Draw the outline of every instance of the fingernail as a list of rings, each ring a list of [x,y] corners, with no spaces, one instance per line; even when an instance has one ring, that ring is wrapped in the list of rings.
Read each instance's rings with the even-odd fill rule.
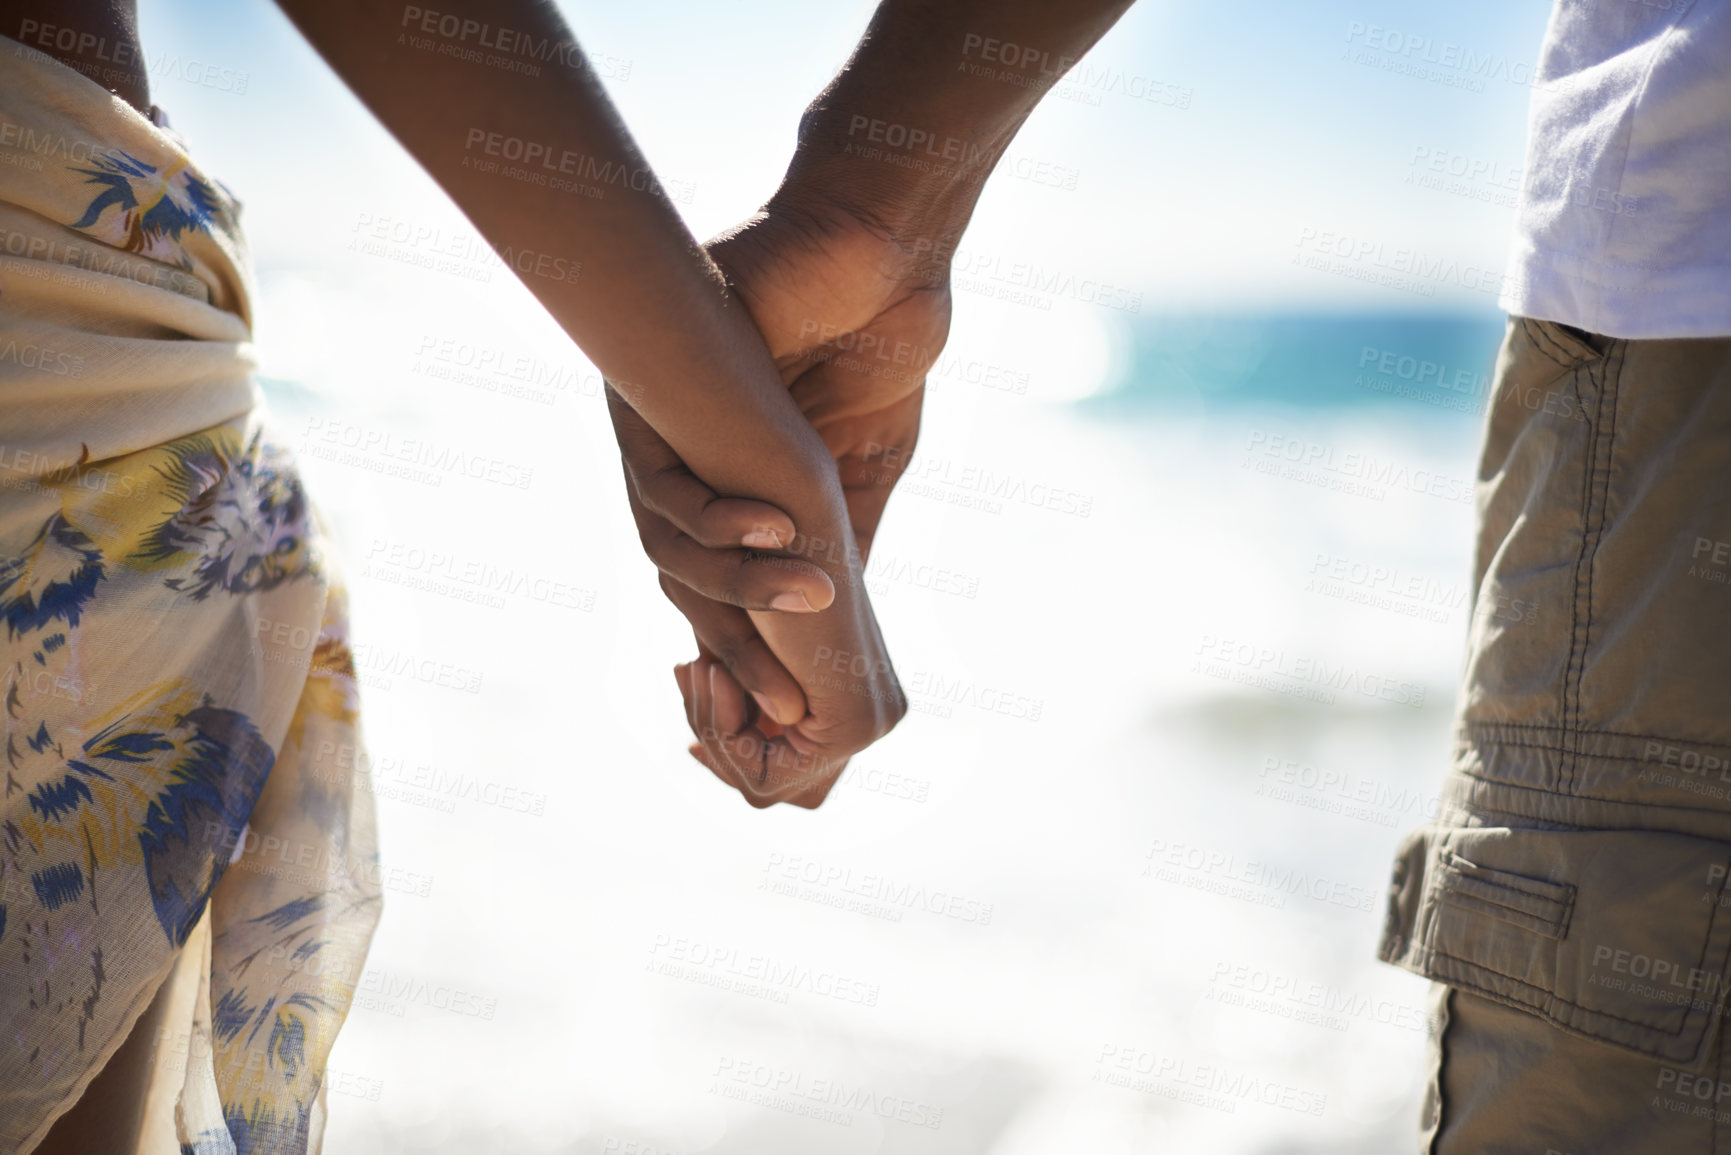
[[[803,593],[796,591],[789,591],[777,595],[772,599],[771,607],[777,610],[791,612],[806,613],[815,612],[813,608]]]
[[[768,696],[756,691],[751,691],[752,696],[758,704],[761,710],[765,716],[778,720],[774,702]]]
[[[761,549],[779,549],[782,545],[780,535],[773,530],[760,528],[743,535],[742,544],[747,547]]]

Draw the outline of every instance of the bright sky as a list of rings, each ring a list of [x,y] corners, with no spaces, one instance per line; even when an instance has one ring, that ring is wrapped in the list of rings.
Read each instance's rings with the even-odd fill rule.
[[[1292,264],[1301,237],[1335,233],[1365,244],[1499,269],[1507,239],[1509,174],[1520,167],[1527,88],[1547,12],[1542,1],[1421,0],[1389,5],[1327,0],[1228,4],[1142,0],[1086,60],[1064,99],[1049,97],[1019,138],[1012,155],[1075,176],[1068,191],[1000,172],[981,206],[967,249],[986,258],[1029,260],[1145,292],[1145,313],[1167,306],[1272,309],[1331,307],[1488,309],[1491,296],[1445,283],[1435,297],[1404,299]],[[287,271],[313,276],[331,264],[363,212],[462,225],[439,193],[337,82],[272,5],[256,0],[144,0],[143,37],[157,95],[204,164],[245,200],[262,282]],[[785,164],[798,114],[841,61],[865,22],[871,5],[790,0],[641,0],[628,4],[568,1],[561,5],[661,174],[697,185],[686,217],[700,236],[731,224],[762,201]],[[1408,183],[1430,163],[1477,174],[1441,190]],[[1426,58],[1460,63],[1415,76]],[[1139,100],[1125,93],[1153,90],[1161,99]],[[191,83],[217,69],[214,85]]]

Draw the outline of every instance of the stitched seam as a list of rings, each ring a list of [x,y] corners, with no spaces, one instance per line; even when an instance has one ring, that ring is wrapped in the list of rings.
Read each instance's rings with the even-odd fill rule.
[[[1551,896],[1481,879],[1473,879],[1509,892],[1533,899],[1539,902],[1549,904],[1560,908],[1565,905],[1566,899]],[[1467,895],[1493,904],[1494,900],[1488,899],[1475,895]],[[1471,879],[1474,877],[1463,873],[1461,877]],[[1520,908],[1510,907],[1512,911]],[[1526,910],[1519,913],[1531,913]]]
[[[1561,941],[1565,936],[1557,919],[1534,914],[1514,906],[1498,902],[1464,891],[1450,889],[1439,901],[1454,906],[1470,915],[1492,918],[1553,941]]]
[[[1586,657],[1590,646],[1597,553],[1603,541],[1609,516],[1609,499],[1620,393],[1621,372],[1626,359],[1626,344],[1615,348],[1615,363],[1611,364],[1608,357],[1601,375],[1602,393],[1599,408],[1603,421],[1602,452],[1595,454],[1594,483],[1597,490],[1597,528],[1594,532],[1590,555],[1586,558],[1585,571],[1586,583],[1585,616],[1582,622],[1581,666],[1576,678],[1575,691],[1576,728],[1574,738],[1577,755],[1582,752],[1585,736],[1580,726]],[[1567,788],[1572,790],[1577,762],[1571,759]]]
[[[1688,1009],[1683,1009],[1684,1024],[1675,1031],[1669,1031],[1655,1024],[1584,1006],[1563,998],[1551,992],[1481,962],[1454,955],[1437,946],[1434,950],[1435,955],[1503,978],[1526,990],[1539,995],[1545,1004],[1569,1008],[1654,1032],[1668,1038],[1682,1038],[1687,1027]]]
[[[1693,1004],[1684,1009],[1683,1024],[1674,1032],[1668,1032],[1655,1025],[1594,1008],[1590,1008],[1562,998],[1553,991],[1548,992],[1521,979],[1483,963],[1453,955],[1441,946],[1433,945],[1429,948],[1431,953],[1502,977],[1519,986],[1542,994],[1552,1003],[1651,1030],[1671,1038],[1682,1038],[1691,1012],[1697,1009]],[[1695,968],[1696,973],[1708,973],[1704,965],[1724,903],[1725,890],[1731,886],[1731,875],[1721,882],[1721,889],[1713,905]]]
[[[1524,889],[1520,887],[1476,876],[1468,872],[1451,867],[1445,862],[1443,867],[1460,877],[1491,886],[1533,899],[1537,901],[1561,907],[1568,901],[1567,893],[1572,893],[1573,887],[1565,883],[1558,886],[1567,892],[1563,898]],[[1479,869],[1490,870],[1495,868],[1480,867]],[[1480,899],[1489,902],[1494,900]]]
[[[1587,458],[1582,474],[1582,495],[1580,508],[1583,532],[1574,573],[1574,591],[1570,601],[1570,647],[1566,659],[1559,713],[1562,719],[1564,748],[1554,787],[1565,794],[1573,775],[1570,754],[1571,738],[1576,721],[1573,704],[1575,654],[1579,645],[1579,624],[1582,570],[1591,536],[1590,512],[1591,508],[1592,469],[1599,430],[1599,413],[1603,405],[1603,389],[1598,387],[1597,368],[1590,365],[1585,368],[1586,377],[1595,384],[1595,407],[1586,449]]]
[[[1565,907],[1566,899],[1549,896],[1498,883],[1487,884],[1558,908]],[[1491,905],[1502,905],[1491,899],[1465,891],[1457,891],[1464,897],[1473,898]],[[1546,921],[1542,916],[1533,915],[1531,911],[1508,905],[1507,909]],[[1462,874],[1463,878],[1472,878],[1472,876]],[[1480,879],[1474,881],[1487,882]]]
[[[1704,811],[1698,806],[1681,803],[1662,804],[1635,802],[1625,799],[1585,794],[1560,795],[1554,791],[1516,782],[1489,778],[1463,770],[1455,770],[1458,776],[1488,787],[1550,798],[1594,802],[1609,806],[1630,808],[1640,812],[1663,814],[1682,812],[1694,815],[1707,814],[1713,817],[1725,817],[1725,811]],[[1514,825],[1513,829],[1560,830],[1598,832],[1606,828],[1598,826],[1584,826],[1577,822],[1538,818],[1524,812],[1471,801],[1456,804],[1474,814],[1490,817],[1513,819],[1525,824],[1545,823],[1541,826]],[[1681,833],[1667,828],[1637,828],[1644,833]],[[1708,835],[1683,834],[1687,837],[1713,837]]]
[[[1571,650],[1565,678],[1565,741],[1568,745],[1559,768],[1558,789],[1565,794],[1573,791],[1577,756],[1584,745],[1580,728],[1585,663],[1590,642],[1593,580],[1597,552],[1603,538],[1608,507],[1611,453],[1615,426],[1617,386],[1623,360],[1620,348],[1615,366],[1604,360],[1588,369],[1598,387],[1592,436],[1588,445],[1582,544],[1576,570],[1576,596],[1571,608]]]
[[[1536,351],[1562,368],[1569,369],[1574,367],[1575,360],[1565,360],[1557,356],[1551,349],[1555,342],[1528,318],[1522,318],[1523,329],[1534,345]],[[1566,356],[1567,351],[1562,349]],[[1559,350],[1562,346],[1556,346]]]
[[[1580,731],[1583,735],[1631,738],[1689,744],[1696,747],[1731,751],[1731,744],[1709,742],[1693,738],[1646,732],[1628,732],[1593,728]],[[1548,724],[1503,722],[1466,722],[1461,725],[1469,731],[1490,731],[1502,729],[1567,732],[1561,727]],[[1583,758],[1614,758],[1614,756],[1582,753]],[[1541,749],[1560,750],[1562,747],[1534,746]],[[1503,741],[1496,744],[1505,745],[1517,745],[1517,743]]]
[[[1449,1029],[1452,1025],[1454,988],[1446,986],[1441,1002],[1441,1022],[1438,1028],[1436,1067],[1433,1074],[1437,1099],[1437,1117],[1424,1155],[1437,1155],[1437,1146],[1440,1142],[1446,1118],[1447,1104],[1443,1091],[1444,1085],[1443,1073],[1447,1062],[1448,1047],[1447,1042]]]
[[[1506,740],[1489,744],[1505,749],[1524,750],[1534,750],[1551,753],[1560,753],[1567,752],[1565,747],[1534,742],[1526,742],[1515,740]],[[1622,755],[1576,752],[1577,761],[1594,762],[1629,763],[1643,765],[1647,764],[1644,760],[1632,755]]]

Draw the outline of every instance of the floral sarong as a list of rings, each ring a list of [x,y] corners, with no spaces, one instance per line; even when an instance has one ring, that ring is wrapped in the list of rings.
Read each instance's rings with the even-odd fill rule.
[[[350,1003],[381,904],[371,795],[365,788],[344,604],[320,530],[290,460],[261,430],[250,346],[250,271],[233,197],[191,163],[180,140],[69,68],[0,36],[0,777],[0,1154],[30,1151],[98,1073],[173,973],[182,987],[154,1041],[154,1086],[170,1083],[169,1103],[146,1106],[144,1150],[242,1154],[316,1151],[322,1130],[325,1060]]]

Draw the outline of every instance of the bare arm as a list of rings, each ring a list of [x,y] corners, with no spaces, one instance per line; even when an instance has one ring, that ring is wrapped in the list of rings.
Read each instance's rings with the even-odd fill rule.
[[[655,470],[671,477],[682,464],[715,491],[772,504],[792,517],[800,561],[782,562],[793,573],[815,566],[816,579],[801,584],[822,612],[757,614],[762,639],[798,680],[805,700],[781,716],[791,724],[750,775],[763,800],[803,793],[807,777],[837,775],[848,756],[894,726],[905,708],[865,594],[836,469],[822,441],[790,398],[753,320],[685,228],[552,4],[533,0],[441,0],[438,13],[380,0],[280,0],[284,10],[358,96],[445,190],[627,402],[613,409],[665,441],[677,458]],[[816,654],[856,654],[872,672],[864,689],[822,684]],[[502,43],[532,46],[539,74],[502,69],[470,58]],[[579,275],[537,276],[543,263],[554,270],[580,265]]]
[[[451,0],[431,14],[391,0],[283,0],[282,8],[357,95],[441,186],[496,249],[532,255],[522,281],[610,381],[698,473],[732,493],[788,497],[807,511],[816,511],[831,494],[811,491],[822,448],[778,386],[772,363],[746,312],[730,297],[716,268],[685,228],[551,3],[528,0]],[[414,47],[410,38],[472,50],[484,31],[462,40],[440,32],[463,23],[566,48],[552,53],[534,76]],[[541,255],[581,267],[575,279],[534,274]]]
[[[836,459],[859,549],[868,551],[893,487],[913,456],[919,430],[924,380],[947,340],[951,314],[949,264],[989,174],[1037,102],[1128,8],[1130,0],[884,0],[847,66],[813,103],[801,123],[797,149],[783,183],[761,213],[709,245],[766,339],[791,392]],[[650,548],[664,572],[663,587],[691,622],[704,651],[724,657],[717,685],[736,681],[764,701],[796,700],[798,670],[785,669],[757,642],[756,624],[734,605],[766,603],[779,575],[724,562],[719,554]],[[638,480],[635,510],[646,543],[696,536],[707,494],[689,489],[679,495],[633,464],[641,443],[622,436],[629,475]],[[708,674],[699,660],[693,709],[711,735],[703,747],[712,767],[739,763],[725,735],[746,732],[747,717],[704,700]]]
[[[816,98],[801,121],[798,145],[778,197],[795,206],[845,210],[910,243],[923,242],[946,258],[967,224],[985,182],[1020,127],[1048,91],[1126,12],[1134,0],[882,0],[852,57],[831,84]],[[912,159],[920,164],[896,164],[887,157]]]

